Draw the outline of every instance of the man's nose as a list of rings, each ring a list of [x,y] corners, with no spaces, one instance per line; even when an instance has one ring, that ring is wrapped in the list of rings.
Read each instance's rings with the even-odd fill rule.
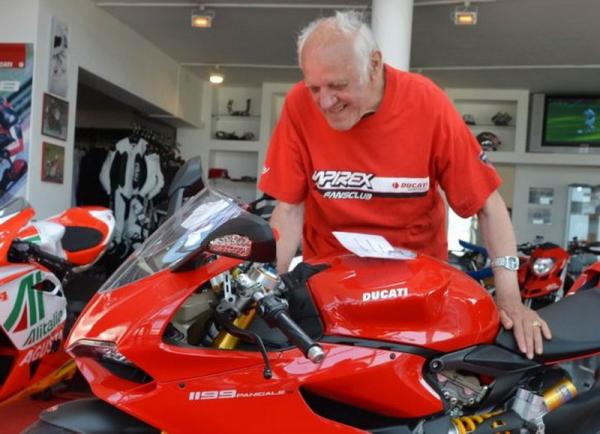
[[[336,104],[337,100],[337,98],[334,93],[329,91],[325,89],[322,89],[319,95],[319,104],[321,109],[323,110],[327,110],[331,108]]]

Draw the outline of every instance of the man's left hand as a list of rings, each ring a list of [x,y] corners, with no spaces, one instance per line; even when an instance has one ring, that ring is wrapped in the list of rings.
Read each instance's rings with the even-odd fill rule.
[[[552,338],[550,329],[546,322],[533,310],[523,305],[519,297],[515,297],[510,295],[498,294],[496,301],[502,324],[506,329],[512,329],[519,348],[529,359],[533,358],[534,354],[542,354],[543,350],[543,338],[548,340]]]

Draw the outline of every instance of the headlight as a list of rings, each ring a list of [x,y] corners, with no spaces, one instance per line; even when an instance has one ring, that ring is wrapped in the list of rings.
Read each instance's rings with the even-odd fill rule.
[[[122,354],[116,349],[116,344],[112,342],[88,339],[82,339],[77,341],[65,350],[73,357],[90,357],[96,359],[107,359],[119,363],[131,365],[131,362]]]
[[[534,261],[532,268],[533,272],[536,276],[543,276],[548,274],[551,270],[555,263],[554,259],[548,258],[539,258]]]

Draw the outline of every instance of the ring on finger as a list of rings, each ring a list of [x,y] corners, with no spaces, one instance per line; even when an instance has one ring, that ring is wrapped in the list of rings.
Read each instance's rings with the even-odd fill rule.
[[[532,322],[532,326],[535,327],[541,327],[542,325],[542,324],[539,320],[535,320]]]

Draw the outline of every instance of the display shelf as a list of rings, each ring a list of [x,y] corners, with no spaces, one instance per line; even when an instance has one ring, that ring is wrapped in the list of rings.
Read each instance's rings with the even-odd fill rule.
[[[211,150],[232,151],[239,151],[258,152],[262,150],[263,146],[262,142],[258,141],[242,140],[231,140],[211,139],[209,142],[209,146]]]
[[[486,153],[492,163],[502,163],[518,165],[563,166],[600,166],[600,155],[595,155],[583,154],[579,155],[571,154],[546,154],[522,152],[513,152],[491,151]]]
[[[463,116],[468,115],[474,119],[475,125],[468,125],[475,136],[485,131],[495,134],[501,142],[500,152],[504,153],[525,152],[528,116],[529,92],[524,90],[474,89],[446,89],[447,93],[453,101],[457,109]],[[497,125],[491,120],[497,113],[507,113],[511,118],[508,125]],[[498,157],[504,162],[511,160],[509,155]]]
[[[230,87],[215,87],[212,89],[211,118],[211,130],[210,135],[213,140],[229,140],[227,139],[220,139],[216,136],[217,132],[222,132],[228,134],[234,134],[239,137],[241,137],[247,134],[252,134],[254,138],[248,141],[260,141],[261,105],[261,100],[262,96],[260,88]],[[235,112],[244,114],[234,115]]]
[[[260,116],[255,115],[243,116],[236,116],[225,114],[213,114],[212,117],[219,120],[223,120],[238,121],[259,122],[260,120]]]

